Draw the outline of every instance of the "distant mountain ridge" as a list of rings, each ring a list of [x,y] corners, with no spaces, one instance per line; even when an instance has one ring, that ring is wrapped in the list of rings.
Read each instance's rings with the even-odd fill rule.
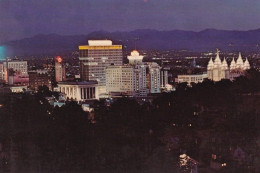
[[[20,56],[23,55],[52,55],[67,52],[75,51],[78,49],[78,45],[82,45],[87,44],[87,40],[92,39],[109,39],[113,40],[114,44],[121,44],[130,49],[134,49],[135,41],[138,49],[175,50],[185,49],[193,51],[205,51],[214,50],[218,48],[222,50],[229,51],[233,50],[238,51],[258,51],[260,43],[260,29],[245,31],[232,31],[211,29],[207,29],[199,32],[178,30],[166,31],[161,31],[145,29],[126,32],[113,32],[99,31],[93,32],[87,35],[72,35],[66,36],[55,34],[40,34],[30,38],[26,38],[19,40],[7,42],[3,44],[8,48],[8,54],[13,56],[16,55]]]

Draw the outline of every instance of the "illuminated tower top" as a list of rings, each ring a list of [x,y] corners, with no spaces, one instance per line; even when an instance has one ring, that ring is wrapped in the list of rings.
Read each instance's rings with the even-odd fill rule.
[[[133,51],[132,51],[130,56],[127,57],[129,61],[130,66],[131,65],[142,64],[143,56],[140,56],[139,52],[135,50]]]

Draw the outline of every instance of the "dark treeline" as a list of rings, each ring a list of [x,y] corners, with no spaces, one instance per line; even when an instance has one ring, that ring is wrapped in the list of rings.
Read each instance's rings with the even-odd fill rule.
[[[13,94],[5,98],[0,109],[0,171],[5,172],[179,172],[178,165],[179,154],[186,153],[200,163],[200,172],[207,172],[212,154],[221,155],[228,165],[223,172],[248,172],[248,165],[254,170],[258,169],[258,164],[255,158],[259,157],[259,146],[256,142],[259,138],[260,73],[254,70],[249,70],[245,76],[241,76],[234,81],[225,80],[215,83],[208,80],[189,88],[186,83],[179,84],[175,92],[162,94],[151,103],[147,102],[140,105],[135,99],[123,98],[115,100],[110,106],[106,106],[106,100],[95,101],[94,108],[95,123],[89,119],[89,113],[83,112],[80,106],[75,102],[68,102],[65,106],[52,108],[43,97],[52,94],[43,88],[35,95],[23,94],[19,95]],[[234,160],[227,150],[240,146],[249,158],[249,162],[239,162]],[[212,142],[211,138],[220,139],[217,143]]]

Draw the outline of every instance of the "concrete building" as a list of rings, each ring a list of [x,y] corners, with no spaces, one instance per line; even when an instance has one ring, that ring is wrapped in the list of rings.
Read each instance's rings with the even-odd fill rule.
[[[4,71],[7,71],[7,69],[11,70],[15,73],[17,74],[15,75],[20,75],[24,76],[28,75],[28,72],[27,61],[9,60],[11,61],[9,61],[3,62],[4,67]]]
[[[12,60],[8,59],[7,60],[3,62],[3,65],[2,78],[4,77],[5,84],[6,83],[10,85],[21,85],[25,86],[28,85],[29,80],[28,73],[27,65],[27,61]]]
[[[57,56],[55,59],[55,81],[58,82],[64,81],[66,77],[65,71],[65,67],[63,66],[62,59],[60,56]]]
[[[143,97],[147,96],[148,92],[146,80],[146,66],[143,62],[143,56],[140,55],[138,51],[134,50],[135,51],[132,51],[130,56],[127,57],[129,61],[129,65],[134,69],[133,83],[134,91],[134,96],[138,96]]]
[[[161,70],[160,72],[161,67],[156,63],[154,62],[148,62],[150,63],[146,63],[147,69],[146,73],[147,78],[146,79],[148,91],[150,93],[161,93],[161,86],[160,79],[161,81],[160,74]]]
[[[3,64],[0,64],[0,83],[4,83],[5,79],[4,66]]]
[[[100,95],[101,94],[106,92],[106,87],[105,68],[110,65],[113,64],[116,66],[122,65],[123,58],[122,49],[122,45],[113,45],[111,40],[89,40],[87,45],[85,45],[79,46],[79,50],[80,70],[80,75],[82,80],[85,81],[94,81],[94,80],[98,81]]]
[[[130,95],[134,95],[134,71],[133,67],[128,65],[121,66],[117,66],[111,65],[113,66],[109,66],[105,69],[106,75],[106,89],[107,93],[111,95],[115,94]]]
[[[38,70],[34,71],[29,71],[29,88],[36,91],[38,90],[39,86],[44,86],[44,85],[48,87],[50,91],[51,89],[52,91],[52,86],[51,79],[52,81],[51,74],[47,71],[49,70]]]
[[[137,97],[145,97],[149,93],[160,93],[161,91],[160,71],[161,67],[156,63],[152,62],[146,63],[143,62],[143,56],[140,56],[138,52],[135,50],[132,51],[130,56],[128,56],[129,64],[127,65],[116,66],[112,65],[107,67],[105,71],[106,73],[106,89],[107,93],[111,95],[113,93],[118,93],[122,95],[129,95]]]
[[[133,65],[134,71],[134,79],[133,77],[134,83],[134,91],[135,95],[133,96],[135,96],[139,97],[137,96],[143,97],[147,96],[148,92],[147,86],[146,75],[146,66],[144,64],[140,65],[139,64],[134,66]]]
[[[160,75],[162,76],[160,76],[161,88],[167,88],[165,87],[169,84],[168,81],[168,71],[164,69],[161,69]]]
[[[205,72],[204,74],[199,74],[183,75],[178,75],[178,83],[188,82],[187,83],[190,87],[191,83],[198,83],[202,82],[209,77],[208,76]]]
[[[84,81],[80,82],[59,82],[58,84],[58,88],[61,93],[65,94],[65,97],[68,99],[72,99],[76,101],[83,101],[88,100],[99,99],[98,87],[98,83],[95,81]]]

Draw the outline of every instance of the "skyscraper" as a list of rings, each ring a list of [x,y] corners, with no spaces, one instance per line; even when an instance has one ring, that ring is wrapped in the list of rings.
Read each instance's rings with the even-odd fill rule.
[[[105,68],[111,64],[116,65],[122,65],[123,54],[122,53],[122,45],[113,45],[111,40],[89,40],[87,45],[83,45],[79,46],[79,50],[80,70],[80,75],[82,80],[85,81],[91,81],[95,80],[98,81],[99,89],[99,93],[105,93],[106,91],[106,87]]]

